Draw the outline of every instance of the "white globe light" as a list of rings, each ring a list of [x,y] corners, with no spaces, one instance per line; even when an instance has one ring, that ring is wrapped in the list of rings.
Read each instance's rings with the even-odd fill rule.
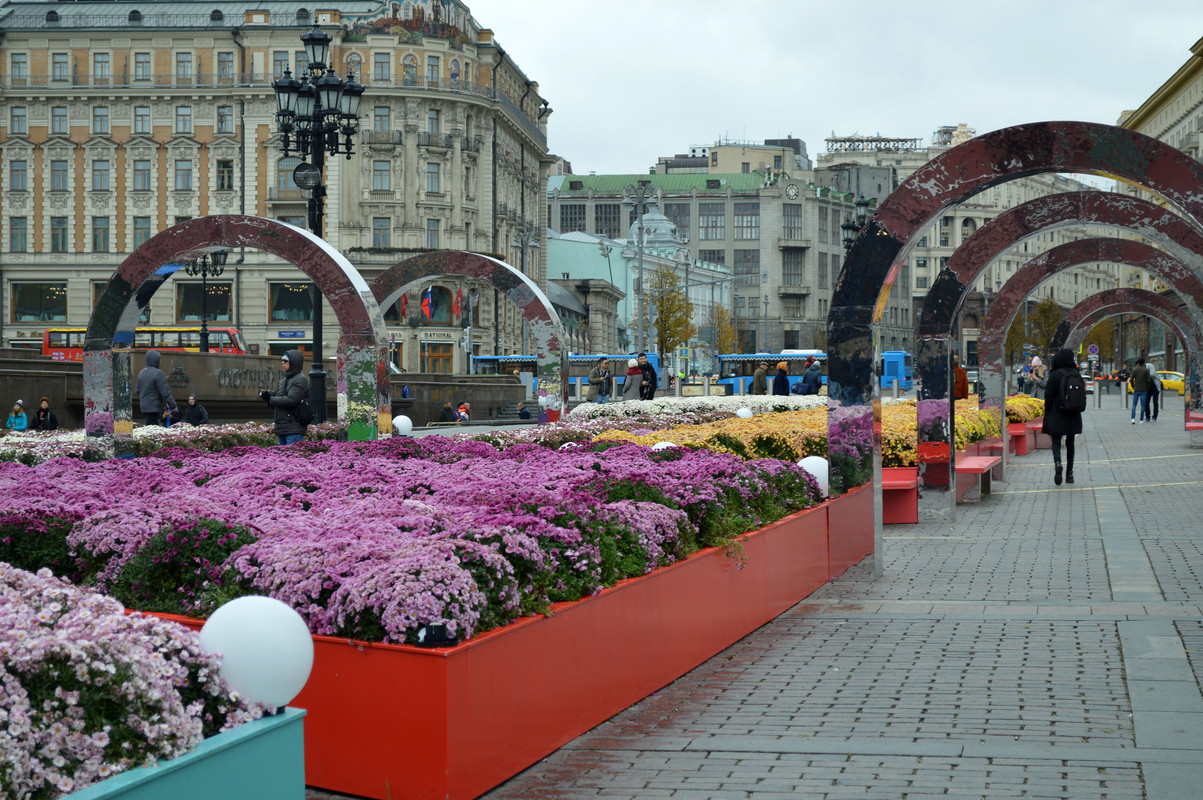
[[[402,436],[408,436],[412,432],[413,426],[412,420],[407,415],[399,415],[393,418],[393,426],[395,434]]]
[[[666,441],[662,441],[655,444],[650,448],[654,451],[659,451],[677,447],[674,443]]]
[[[753,417],[753,413],[748,407],[742,407],[736,411],[736,416],[742,419],[748,419]]]
[[[199,637],[201,648],[207,653],[221,655],[220,676],[234,689],[252,701],[275,706],[284,706],[300,693],[308,679],[313,664],[314,650],[312,637],[304,621],[296,611],[284,603],[270,597],[248,596],[236,599],[218,608],[204,624]]]
[[[827,459],[817,456],[807,456],[799,461],[798,465],[813,476],[818,484],[823,497],[827,497],[829,493],[829,467]]]

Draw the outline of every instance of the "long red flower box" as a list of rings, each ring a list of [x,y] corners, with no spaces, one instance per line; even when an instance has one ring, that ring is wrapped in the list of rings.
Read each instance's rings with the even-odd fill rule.
[[[681,676],[782,613],[873,550],[873,487],[867,486],[739,537],[739,554],[715,547],[639,578],[629,579],[592,597],[554,606],[548,615],[521,619],[450,648],[426,649],[315,636],[315,661],[310,681],[292,705],[306,709],[306,784],[329,790],[383,800],[430,798],[458,800],[478,797],[585,732]],[[201,622],[174,617],[196,628]]]

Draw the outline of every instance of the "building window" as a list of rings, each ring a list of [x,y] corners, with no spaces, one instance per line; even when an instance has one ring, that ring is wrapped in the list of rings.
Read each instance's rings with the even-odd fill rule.
[[[391,121],[390,108],[387,106],[375,106],[373,114],[373,130],[377,132],[386,132],[391,130]]]
[[[133,247],[136,249],[146,242],[150,238],[151,232],[150,217],[146,216],[137,216],[133,218]]]
[[[134,134],[150,135],[152,133],[150,113],[150,107],[144,106],[137,106],[134,108],[133,131]]]
[[[372,177],[374,190],[383,191],[391,190],[391,163],[386,160],[375,160],[373,163],[373,170]]]
[[[725,265],[725,250],[721,249],[698,250],[698,257],[700,261],[714,264]]]
[[[111,68],[110,55],[107,53],[94,53],[92,59],[92,76],[98,83],[102,82],[107,83],[111,76]]]
[[[620,204],[598,204],[594,206],[595,216],[595,232],[599,235],[613,239],[621,238],[622,217]]]
[[[586,230],[586,206],[583,204],[562,204],[560,210],[561,221],[560,230],[561,233],[566,233]]]
[[[925,275],[917,275],[915,281],[915,289],[924,289],[928,288],[929,278]]]
[[[226,105],[224,106],[219,106],[217,110],[217,128],[216,132],[219,134],[230,134],[234,133],[234,119],[233,106]]]
[[[52,81],[66,81],[70,80],[70,65],[68,53],[52,53],[51,75]]]
[[[783,232],[784,238],[791,240],[799,240],[804,238],[803,233],[802,204],[787,204],[783,204]]]
[[[818,289],[828,289],[828,254],[819,253],[817,259]]]
[[[175,60],[175,75],[178,80],[190,80],[193,76],[193,71],[192,69],[193,61],[191,53],[177,53]]]
[[[423,342],[421,346],[420,373],[452,374],[452,343],[445,343]]]
[[[175,112],[175,133],[190,134],[192,131],[192,110],[191,106],[177,106]]]
[[[375,248],[389,248],[391,245],[390,241],[391,221],[388,217],[375,217],[372,221],[372,246]]]
[[[440,246],[439,240],[440,224],[438,219],[427,219],[426,224],[426,247],[430,249],[438,249]]]
[[[427,112],[427,133],[434,135],[440,134],[440,111],[432,109]]]
[[[433,163],[427,163],[426,170],[426,192],[440,192],[440,164],[431,162]]]
[[[148,81],[152,79],[152,66],[150,53],[134,53],[134,81]]]
[[[725,239],[725,203],[706,202],[698,204],[699,240],[720,240]]]
[[[688,234],[690,225],[690,205],[687,203],[666,203],[664,206],[664,214],[676,227],[679,234],[683,236]]]
[[[217,182],[217,191],[230,191],[234,189],[234,160],[219,160],[216,162]]]
[[[804,262],[804,255],[802,250],[785,250],[782,257],[782,284],[789,286],[801,286],[803,282]]]
[[[410,54],[403,57],[403,62],[404,86],[415,86],[417,82],[418,62],[416,56]]]
[[[108,191],[110,188],[110,162],[107,160],[97,160],[92,162],[92,191]]]
[[[373,56],[373,80],[382,81],[389,81],[391,71],[390,64],[390,53],[375,53]]]
[[[51,111],[51,133],[56,134],[65,135],[69,133],[68,112],[67,107],[53,107]]]
[[[92,252],[109,252],[109,234],[110,230],[109,223],[109,217],[105,216],[92,218]]]
[[[427,61],[427,80],[428,84],[437,86],[440,78],[440,60],[438,56],[428,56]]]
[[[51,172],[51,191],[66,191],[69,189],[68,176],[68,161],[64,160],[52,160],[50,164]]]
[[[295,155],[279,160],[277,170],[277,188],[283,190],[299,190],[293,177],[293,173],[297,166],[301,163],[301,159]]]
[[[783,167],[783,158],[779,155],[774,155],[774,170],[781,170]]]
[[[15,85],[24,85],[28,78],[28,54],[22,53],[12,53],[10,63],[10,77]]]
[[[182,324],[202,321],[202,311],[206,321],[227,322],[232,321],[232,283],[198,282],[182,282],[177,284],[176,305],[176,324]],[[202,289],[205,296],[202,304]]]
[[[760,251],[753,249],[734,250],[734,271],[738,279],[737,284],[742,285],[759,285],[761,277],[760,272]]]
[[[10,111],[10,132],[13,134],[20,134],[24,135],[28,133],[27,120],[27,112],[25,106],[13,106]]]
[[[23,160],[9,162],[10,188],[11,191],[27,191],[27,162]]]
[[[27,217],[12,217],[9,222],[10,228],[10,250],[13,252],[27,252]]]
[[[272,57],[273,73],[274,78],[278,79],[282,77],[285,70],[290,69],[290,54],[286,51],[273,51]],[[299,75],[294,77],[300,77]]]
[[[818,208],[818,220],[817,241],[820,243],[828,243],[829,237],[829,210],[826,208]],[[839,217],[838,212],[836,212],[836,220]]]
[[[758,240],[760,231],[760,206],[758,202],[750,203],[735,203],[733,211],[734,235],[735,240]]]
[[[433,286],[430,289],[430,307],[431,315],[428,320],[422,312],[419,316],[423,324],[438,325],[446,325],[452,323],[451,306],[451,291],[443,287]],[[424,297],[424,292],[420,297]]]
[[[11,286],[13,304],[11,318],[12,322],[55,321],[64,323],[67,319],[67,286],[66,282],[50,283],[14,282]]]
[[[55,216],[50,218],[51,236],[51,252],[59,253],[63,253],[67,252],[68,246],[68,217]]]
[[[787,318],[798,318],[802,316],[800,298],[786,298],[782,300],[783,312],[783,316]]]
[[[311,321],[313,313],[313,302],[310,282],[274,282],[269,284],[269,318],[273,322]]]
[[[151,182],[151,161],[148,159],[138,159],[133,162],[133,189],[136,191],[149,191],[152,189]]]
[[[232,78],[234,74],[234,54],[231,52],[222,52],[217,54],[217,76],[220,78]]]
[[[295,52],[295,75],[300,76],[306,74],[309,64],[305,50],[301,50]]]
[[[179,159],[175,161],[174,170],[174,188],[178,191],[190,191],[192,188],[192,163],[190,159]]]
[[[92,125],[93,133],[98,134],[108,134],[110,131],[110,123],[109,110],[107,106],[98,106],[93,108],[92,119]]]

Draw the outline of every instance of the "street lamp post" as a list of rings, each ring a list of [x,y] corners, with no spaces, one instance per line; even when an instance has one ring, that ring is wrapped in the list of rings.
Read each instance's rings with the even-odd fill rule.
[[[191,277],[200,277],[202,282],[202,294],[201,327],[199,338],[200,352],[209,352],[209,332],[207,326],[207,278],[218,278],[224,271],[224,266],[228,257],[228,250],[221,249],[201,254],[198,259],[188,262],[184,267],[186,274]]]
[[[841,223],[842,239],[846,257],[850,251],[853,244],[866,224],[870,202],[862,195],[857,197],[855,203],[856,213],[855,218],[850,218]]]
[[[512,247],[519,252],[521,273],[529,277],[527,259],[527,252],[540,249],[539,236],[540,232],[536,224],[532,222],[528,225],[522,224],[516,231]],[[522,351],[524,355],[528,355],[528,325],[524,318],[522,325]]]
[[[648,201],[655,195],[655,189],[649,183],[641,182],[636,185],[626,185],[622,204],[628,208],[634,208],[637,216],[637,234],[636,243],[637,263],[636,296],[638,312],[636,330],[636,352],[645,352],[645,335],[644,324],[645,312],[644,289],[644,234],[643,219]]]
[[[308,192],[308,222],[311,232],[322,239],[324,202],[327,193],[323,181],[325,154],[344,154],[349,161],[353,153],[353,139],[358,130],[358,108],[364,89],[349,72],[345,81],[338,78],[328,62],[331,37],[316,26],[301,36],[308,62],[298,81],[287,68],[273,86],[278,103],[277,120],[282,139],[281,148],[286,159],[294,150],[303,160],[293,172],[293,180],[299,188]],[[323,363],[322,294],[315,283],[313,289],[313,358],[310,374],[310,399],[316,423],[326,422],[326,374]]]

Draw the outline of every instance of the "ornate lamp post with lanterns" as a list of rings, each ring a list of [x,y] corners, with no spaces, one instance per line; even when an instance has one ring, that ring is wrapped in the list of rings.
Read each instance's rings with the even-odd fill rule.
[[[207,279],[211,277],[216,278],[223,273],[228,254],[227,250],[222,249],[202,254],[198,259],[188,262],[184,267],[185,273],[191,277],[200,277],[202,282],[201,325],[199,336],[199,346],[200,352],[209,352],[209,332],[207,326]]]
[[[282,135],[281,149],[286,158],[295,152],[303,161],[293,171],[293,180],[300,189],[307,192],[309,229],[318,237],[323,237],[323,216],[326,191],[323,180],[325,156],[344,154],[349,161],[353,153],[353,140],[358,131],[358,109],[364,89],[349,72],[345,81],[338,78],[328,62],[331,37],[316,26],[301,37],[308,62],[298,81],[287,68],[273,85],[278,105],[277,118],[279,130]],[[313,356],[310,377],[310,399],[317,424],[326,421],[326,374],[323,367],[322,338],[322,296],[319,287],[313,285]]]

